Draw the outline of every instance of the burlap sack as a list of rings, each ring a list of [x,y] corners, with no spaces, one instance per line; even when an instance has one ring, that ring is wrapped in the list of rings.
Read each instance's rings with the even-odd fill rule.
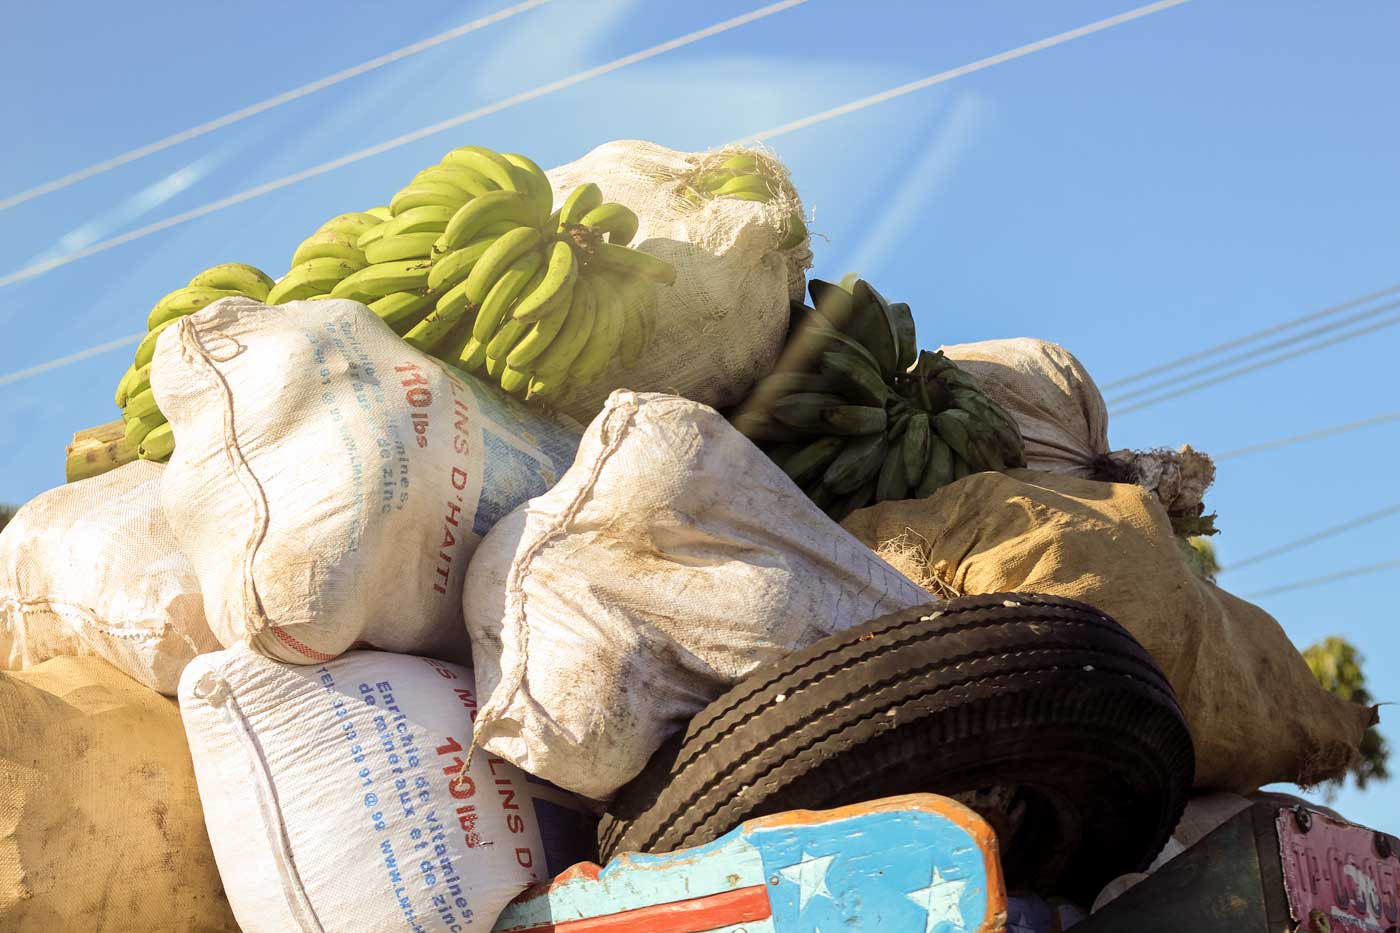
[[[1202,520],[1204,495],[1216,473],[1210,457],[1187,446],[1177,450],[1109,450],[1108,411],[1102,395],[1085,367],[1066,348],[1033,338],[1013,338],[941,347],[941,351],[979,382],[984,390],[1016,420],[1025,441],[1026,467],[1036,470],[1115,482],[1134,483],[1151,491],[1172,516],[1174,529],[1181,534],[1213,533],[1213,524]]]
[[[790,248],[782,248],[792,214],[803,209],[781,163],[764,153],[759,154],[782,191],[768,203],[721,197],[695,204],[685,198],[686,183],[697,171],[714,167],[739,150],[687,154],[644,141],[622,140],[603,144],[576,161],[548,171],[559,207],[575,188],[589,181],[598,185],[608,201],[622,203],[637,214],[640,224],[631,246],[673,263],[678,274],[674,285],[656,288],[655,325],[635,366],[615,365],[612,370],[563,402],[562,409],[584,424],[592,420],[614,388],[673,393],[719,408],[738,402],[756,379],[770,371],[787,335],[789,299],[800,300],[805,290],[805,271],[812,263],[807,239]]]
[[[1162,666],[1187,716],[1196,749],[1196,787],[1247,793],[1274,781],[1310,784],[1341,774],[1354,759],[1374,711],[1340,700],[1321,688],[1279,624],[1265,611],[1193,576],[1178,550],[1166,515],[1152,494],[1134,485],[1105,483],[1020,469],[1006,474],[980,473],[960,481],[923,500],[886,502],[851,514],[842,525],[866,544],[908,562],[911,550],[921,552],[913,572],[924,570],[963,594],[1021,590],[1076,598],[1103,610],[1126,627]]]
[[[0,673],[0,899],[0,930],[42,933],[69,931],[202,933],[239,930],[224,896],[205,827],[190,756],[176,703],[133,680],[98,658],[55,658],[26,671]]]

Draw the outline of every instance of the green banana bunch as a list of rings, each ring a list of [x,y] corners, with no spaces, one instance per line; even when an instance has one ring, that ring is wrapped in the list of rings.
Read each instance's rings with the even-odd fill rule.
[[[746,399],[730,413],[731,423],[768,453],[812,500],[838,521],[854,510],[879,501],[924,497],[970,473],[1024,466],[1024,445],[1015,421],[983,392],[973,379],[939,352],[919,351],[912,313],[906,304],[889,302],[865,281],[849,276],[840,286],[815,279],[808,286],[815,307],[794,303],[788,340],[773,371],[757,382]]]
[[[697,207],[714,198],[724,197],[765,203],[784,198],[796,201],[796,192],[776,164],[759,153],[745,150],[728,156],[717,164],[709,159],[683,182],[681,195]],[[793,210],[786,219],[786,230],[778,248],[785,250],[795,249],[807,242],[809,234],[801,210]]]
[[[553,212],[553,190],[543,171],[524,156],[465,146],[447,154],[440,165],[424,170],[390,203],[395,215],[383,228],[368,228],[355,243],[369,263],[337,283],[329,294],[363,301],[410,344],[454,366],[499,384],[508,393],[535,400],[555,399],[594,383],[613,365],[639,361],[654,329],[655,286],[674,283],[675,271],[670,264],[628,247],[639,229],[639,218],[624,205],[607,202],[597,184],[580,185]],[[440,200],[408,207],[407,191],[417,188],[414,201],[427,201],[448,184],[463,192],[454,208]],[[403,219],[412,227],[395,227]]]
[[[142,458],[162,462],[167,461],[174,448],[173,433],[157,404],[151,388],[151,367],[159,335],[182,318],[222,298],[240,296],[266,302],[275,288],[273,280],[257,268],[242,263],[227,263],[211,267],[195,275],[187,285],[162,297],[148,313],[146,335],[138,345],[133,362],[120,379],[115,392],[114,400],[123,413],[127,446]]]

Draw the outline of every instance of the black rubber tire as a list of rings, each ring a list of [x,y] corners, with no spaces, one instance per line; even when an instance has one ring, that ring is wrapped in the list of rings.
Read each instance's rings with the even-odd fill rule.
[[[1069,896],[1089,903],[1107,880],[1145,867],[1165,843],[1180,816],[1193,778],[1194,758],[1189,732],[1169,683],[1148,653],[1113,619],[1083,603],[1043,595],[1015,593],[963,598],[938,606],[888,615],[823,640],[778,662],[764,665],[697,715],[612,801],[599,827],[600,853],[605,860],[625,851],[665,852],[710,842],[750,818],[793,809],[823,809],[910,792],[959,793],[992,786],[1016,785],[1026,815],[1010,844],[1002,839],[1004,871],[1011,889]]]

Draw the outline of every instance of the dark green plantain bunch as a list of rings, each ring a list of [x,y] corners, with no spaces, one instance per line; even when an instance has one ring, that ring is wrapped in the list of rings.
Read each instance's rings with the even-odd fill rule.
[[[974,472],[997,471],[1024,466],[1024,444],[1014,420],[941,352],[919,351],[909,305],[889,302],[862,279],[847,288],[815,279],[808,286],[815,308],[794,303],[788,339],[776,366],[729,415],[734,426],[761,447],[829,516],[838,521],[854,510],[879,501],[926,497],[941,487]]]

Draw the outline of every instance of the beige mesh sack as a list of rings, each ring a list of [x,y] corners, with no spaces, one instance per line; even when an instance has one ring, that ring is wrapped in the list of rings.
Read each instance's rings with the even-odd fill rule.
[[[631,245],[676,266],[675,284],[655,288],[654,325],[637,363],[627,368],[618,365],[579,394],[565,399],[560,407],[583,424],[593,419],[613,388],[672,393],[719,408],[738,402],[757,378],[771,369],[787,333],[789,300],[801,300],[812,255],[805,236],[792,246],[785,242],[802,207],[783,165],[763,152],[755,153],[774,184],[775,197],[769,203],[725,197],[697,198],[692,184],[698,174],[712,168],[740,150],[731,148],[708,153],[683,153],[644,141],[624,140],[603,144],[578,160],[548,171],[558,207],[579,184],[597,183],[607,201],[622,203],[637,214],[640,225]]]
[[[1152,654],[1173,686],[1188,722],[1196,750],[1196,787],[1247,793],[1271,782],[1310,784],[1340,775],[1354,759],[1373,710],[1339,700],[1320,686],[1278,622],[1262,609],[1194,576],[1179,553],[1164,509],[1150,492],[1136,485],[1105,483],[1027,470],[977,474],[944,487],[927,499],[885,502],[853,513],[842,523],[855,537],[921,578],[936,595],[1025,591],[1079,599],[1114,617]]]

